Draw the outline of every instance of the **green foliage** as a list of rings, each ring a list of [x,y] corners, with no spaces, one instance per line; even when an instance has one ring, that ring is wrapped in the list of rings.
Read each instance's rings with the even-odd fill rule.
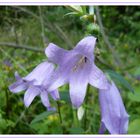
[[[127,89],[133,93],[134,93],[134,91],[130,84],[129,85],[128,81],[127,81],[123,78],[124,77],[114,71],[110,70],[107,70],[107,72],[112,79],[116,81],[122,85]]]
[[[130,123],[129,130],[128,130],[130,134],[140,134],[140,119],[136,119]]]
[[[61,100],[66,102],[67,103],[71,103],[69,95],[69,92],[67,91],[61,91],[60,94],[60,98]]]
[[[136,102],[140,102],[140,87],[136,87],[135,90],[135,94],[131,95],[133,94],[129,94],[128,96],[130,100]]]
[[[98,35],[100,31],[100,29],[99,25],[91,23],[91,25],[90,23],[87,27],[87,33],[90,34],[97,36],[98,36]]]
[[[50,115],[54,114],[56,112],[54,111],[46,111],[48,112],[44,112],[36,116],[31,122],[31,124],[35,123],[44,119]]]
[[[69,8],[76,12],[80,14],[83,14],[84,12],[81,6],[79,6],[73,5],[74,6],[70,5],[72,6],[69,6]]]
[[[70,134],[83,134],[84,132],[84,130],[82,128],[78,127],[73,127],[69,129]]]

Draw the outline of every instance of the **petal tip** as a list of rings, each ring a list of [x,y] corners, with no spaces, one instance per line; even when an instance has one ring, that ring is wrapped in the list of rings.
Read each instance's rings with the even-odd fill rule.
[[[56,108],[54,107],[49,106],[48,108],[47,106],[47,111],[56,111]]]
[[[29,107],[31,103],[29,103],[24,97],[24,104],[27,109]]]

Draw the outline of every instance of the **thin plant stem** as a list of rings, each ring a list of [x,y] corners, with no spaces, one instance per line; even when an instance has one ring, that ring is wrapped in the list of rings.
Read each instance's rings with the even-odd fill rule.
[[[27,110],[27,109],[26,107],[23,111],[23,113],[22,111],[19,117],[15,123],[14,126],[15,128],[16,126],[24,117]]]
[[[109,41],[108,37],[105,32],[104,29],[104,28],[100,14],[99,7],[98,6],[94,7],[96,8],[96,14],[97,18],[100,28],[103,39],[105,43],[109,49],[111,51],[115,61],[114,61],[117,66],[120,66],[121,64],[120,58],[118,56],[113,47]]]
[[[59,101],[57,101],[58,111],[60,122],[62,125],[62,117],[61,112],[60,105]]]
[[[73,108],[73,117],[74,123],[74,127],[78,127],[79,125],[78,119],[77,116],[77,109]]]
[[[24,12],[30,15],[36,19],[38,20],[39,18],[40,17],[31,11],[27,9],[29,8],[25,8],[20,6],[10,6],[12,7],[19,10]]]
[[[32,51],[39,53],[42,52],[40,53],[44,53],[44,50],[39,48],[39,46],[33,46],[19,45],[18,43],[18,45],[12,42],[0,42],[0,46],[5,47],[9,47],[7,48],[11,47],[9,48],[22,49]]]
[[[46,45],[45,32],[44,22],[42,10],[40,6],[38,7],[39,13],[39,15],[41,27],[41,31],[42,41],[45,48]]]
[[[61,110],[61,106],[59,101],[57,101],[57,105],[59,118],[61,127],[62,129],[63,134],[64,132],[63,119],[62,120]]]
[[[5,93],[6,97],[6,115],[8,119],[9,117],[9,94],[7,88],[5,88],[5,91],[6,95]]]

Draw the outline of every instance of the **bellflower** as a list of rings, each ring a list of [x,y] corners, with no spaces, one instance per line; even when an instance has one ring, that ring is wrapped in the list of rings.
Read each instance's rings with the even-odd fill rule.
[[[75,48],[69,51],[61,48],[52,43],[51,42],[47,48],[46,48],[45,52],[49,60],[58,65],[58,68],[57,68],[54,76],[53,77],[52,83],[48,89],[50,91],[52,91],[63,85],[67,83],[69,83],[70,93],[70,97],[73,105],[78,108],[83,102],[85,97],[87,87],[88,83],[97,88],[102,89],[108,89],[109,85],[108,81],[103,73],[94,63],[94,54],[93,54],[96,42],[96,38],[92,36],[88,36],[83,39],[77,44]]]
[[[101,115],[102,117],[101,122],[101,126],[99,132],[100,133],[104,133],[106,129],[112,134],[126,134],[127,132],[128,126],[129,116],[126,111],[122,100],[119,91],[113,81],[112,83],[111,81],[110,88],[106,90],[99,90],[99,98],[101,110]]]
[[[34,70],[25,77],[21,78],[16,71],[15,76],[15,77],[17,81],[11,85],[9,87],[10,91],[14,93],[16,93],[20,92],[24,90],[26,90],[24,97],[24,103],[27,108],[32,102],[35,97],[39,95],[41,98],[43,105],[49,110],[53,109],[50,105],[47,88],[48,87],[50,83],[50,79],[54,72],[54,65],[52,63],[46,62],[42,62],[44,63],[39,64]],[[58,100],[59,98],[59,94],[57,89],[56,89],[51,92],[50,93],[50,94],[54,100]]]

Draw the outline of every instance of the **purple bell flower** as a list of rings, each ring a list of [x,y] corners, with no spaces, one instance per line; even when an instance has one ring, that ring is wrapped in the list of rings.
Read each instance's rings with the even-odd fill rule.
[[[120,94],[119,91],[116,86],[114,82],[111,82],[110,87],[109,89],[105,90],[99,90],[99,99],[101,111],[101,118],[102,116],[101,122],[101,126],[99,132],[100,134],[104,133],[106,129],[112,134],[126,134],[127,132],[129,120],[129,116],[126,111]]]
[[[94,60],[94,54],[93,54],[96,42],[96,38],[92,36],[88,36],[83,39],[77,44],[75,48],[69,51],[61,48],[52,43],[51,42],[45,51],[49,61],[57,65],[57,67],[54,71],[54,65],[48,62],[44,62],[40,64],[29,74],[25,77],[21,78],[16,72],[15,75],[17,81],[8,88],[15,93],[26,90],[24,98],[24,104],[28,107],[36,96],[40,95],[43,104],[50,110],[51,108],[50,103],[48,97],[48,91],[54,100],[59,99],[59,94],[57,88],[69,82],[70,94],[71,101],[74,107],[79,108],[83,102],[86,94],[86,90],[88,85],[89,84],[99,89],[99,97],[101,112],[101,125],[99,133],[104,133],[106,129],[112,134],[123,134],[127,133],[129,118],[129,116],[126,111],[121,97],[119,91],[114,83],[109,81],[106,77],[104,73],[95,65]]]
[[[45,52],[49,60],[58,65],[56,71],[53,76],[51,86],[47,89],[50,90],[50,91],[56,89],[61,86],[67,83],[69,83],[70,93],[70,97],[73,105],[78,108],[83,102],[84,100],[88,83],[93,86],[99,89],[99,96],[101,108],[101,114],[102,118],[101,123],[100,133],[104,133],[106,129],[112,134],[122,134],[127,133],[128,125],[128,115],[123,104],[120,94],[114,83],[109,81],[104,74],[94,63],[94,54],[93,54],[96,42],[96,38],[92,36],[88,36],[81,40],[76,46],[73,50],[68,51],[61,48],[60,48],[54,44],[50,43]]]
[[[109,83],[106,77],[103,73],[94,63],[94,54],[93,54],[96,42],[96,38],[92,36],[88,36],[83,39],[77,44],[75,48],[69,51],[61,48],[52,43],[51,42],[47,48],[46,48],[45,52],[49,60],[58,65],[58,68],[57,68],[52,80],[53,81],[49,88],[47,90],[52,91],[63,85],[67,83],[69,83],[70,93],[70,97],[73,105],[78,108],[83,103],[85,96],[88,83],[97,88],[102,89],[108,89],[109,85]]]
[[[10,91],[14,93],[16,93],[20,92],[24,90],[26,90],[24,97],[24,103],[26,107],[30,107],[29,106],[32,102],[35,97],[39,95],[44,106],[49,110],[55,109],[51,107],[48,96],[48,92],[47,87],[49,86],[51,77],[53,75],[54,71],[54,65],[52,63],[46,62],[42,62],[44,63],[39,64],[34,70],[25,77],[21,78],[16,71],[15,76],[15,77],[17,81],[11,85],[9,87]],[[59,98],[59,94],[57,89],[54,90],[50,92],[51,97],[55,100],[58,100]]]

